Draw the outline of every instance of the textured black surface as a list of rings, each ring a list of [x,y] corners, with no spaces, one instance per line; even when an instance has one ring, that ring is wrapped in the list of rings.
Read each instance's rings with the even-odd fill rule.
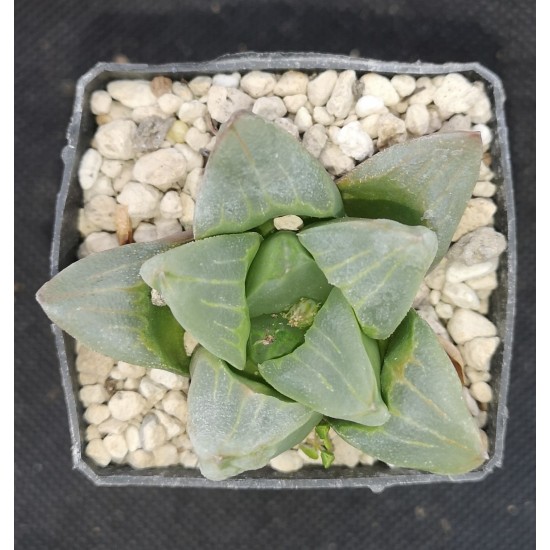
[[[331,549],[459,548],[512,549],[534,548],[534,293],[534,154],[534,2],[490,1],[339,1],[337,6],[311,0],[279,2],[247,0],[209,3],[200,0],[152,2],[143,1],[49,2],[19,0],[16,4],[16,159],[15,204],[16,256],[15,389],[16,495],[15,509],[16,547],[24,549],[86,549],[187,547],[205,549],[308,548]],[[75,80],[96,62],[125,54],[131,61],[152,63],[206,59],[244,49],[260,51],[293,50],[344,53],[356,50],[365,57],[409,61],[478,61],[499,74],[506,89],[519,230],[518,319],[509,403],[510,413],[504,467],[481,483],[393,488],[379,495],[360,490],[293,492],[245,492],[119,488],[96,488],[71,469],[68,427],[50,325],[34,301],[34,292],[48,278],[48,259],[55,199],[61,176],[60,152],[71,111]]]

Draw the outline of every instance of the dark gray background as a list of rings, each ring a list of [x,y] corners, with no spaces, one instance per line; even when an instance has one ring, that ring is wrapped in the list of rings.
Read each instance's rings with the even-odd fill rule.
[[[535,478],[534,449],[535,400],[534,317],[535,154],[534,150],[535,2],[462,0],[290,1],[235,0],[221,1],[104,1],[20,0],[16,1],[15,264],[15,345],[16,548],[26,549],[128,549],[178,547],[205,549],[299,548],[304,549],[525,549],[534,547]],[[365,57],[407,61],[478,61],[501,76],[508,96],[507,113],[510,131],[519,231],[518,315],[509,404],[510,413],[504,467],[481,483],[393,488],[377,496],[366,490],[239,492],[212,490],[177,490],[142,488],[95,488],[81,475],[71,471],[69,433],[56,356],[48,322],[34,301],[34,293],[48,277],[48,259],[55,199],[61,176],[60,153],[71,111],[76,79],[94,64],[124,54],[130,61],[155,63],[209,59],[225,53],[244,51],[310,51],[349,54],[353,49]]]

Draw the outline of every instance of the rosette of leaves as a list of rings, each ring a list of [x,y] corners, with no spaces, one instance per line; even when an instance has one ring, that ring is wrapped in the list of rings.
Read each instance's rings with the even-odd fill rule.
[[[147,367],[161,368],[190,376],[188,432],[204,476],[216,481],[266,465],[271,458],[303,441],[317,425],[316,439],[300,447],[311,457],[321,456],[326,466],[332,461],[329,426],[355,447],[392,465],[445,474],[458,474],[478,467],[486,457],[478,430],[463,400],[460,382],[453,365],[430,328],[410,307],[426,272],[445,254],[476,180],[483,151],[478,133],[438,134],[395,145],[373,156],[336,182],[296,139],[279,127],[247,112],[240,112],[222,128],[210,156],[196,203],[193,236],[186,234],[172,240],[130,245],[89,256],[64,270],[41,288],[37,298],[53,322],[86,345],[111,357]],[[299,215],[306,224],[299,232],[275,231],[272,219],[287,215]],[[200,344],[190,358],[184,352],[183,333],[188,330]],[[161,295],[163,305],[152,305],[151,291]]]

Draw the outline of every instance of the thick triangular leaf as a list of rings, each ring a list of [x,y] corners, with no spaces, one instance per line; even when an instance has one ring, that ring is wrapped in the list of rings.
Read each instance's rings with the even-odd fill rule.
[[[411,227],[389,220],[348,219],[318,224],[303,231],[298,235],[301,242],[312,255],[330,283],[339,288],[353,308],[364,332],[374,339],[385,339],[395,330],[411,306],[420,284],[434,257],[437,247],[437,238],[432,231],[421,226]]]
[[[188,373],[188,359],[183,348],[183,330],[168,308],[155,306],[151,302],[151,290],[138,274],[143,262],[180,244],[186,239],[192,239],[188,233],[180,242],[160,241],[127,245],[91,255],[67,267],[39,290],[37,299],[51,320],[76,339],[92,349],[115,359],[146,367],[166,369],[182,374]]]
[[[364,336],[361,332],[353,311],[338,289],[333,289],[327,300],[315,318],[313,324],[306,334],[305,343],[288,355],[260,364],[259,369],[265,380],[281,393],[305,405],[326,415],[338,418],[344,418],[369,425],[378,425],[384,423],[388,417],[387,409],[381,398],[375,372],[363,343]]]
[[[266,465],[270,459],[301,442],[321,419],[321,415],[299,404],[288,401],[265,385],[251,381],[235,373],[222,361],[203,348],[199,348],[193,356],[191,365],[192,381],[188,396],[188,433],[198,458],[202,475],[212,480],[222,480],[248,470],[258,469]]]
[[[456,132],[430,135],[392,146],[365,161],[338,181],[346,212],[349,216],[392,219],[408,225],[424,225],[436,233],[438,240],[438,251],[432,265],[437,265],[446,252],[477,180],[482,153],[481,139],[478,132]]]
[[[381,375],[382,393],[392,417],[382,426],[374,428],[339,420],[331,420],[332,425],[339,435],[352,445],[368,454],[392,465],[422,470],[442,474],[456,474],[469,471],[480,465],[486,457],[482,444],[479,431],[462,397],[462,385],[451,362],[427,323],[412,310],[390,340]]]
[[[264,314],[281,312],[287,309],[303,297],[309,298],[321,303],[325,301],[331,288],[324,275],[311,256],[300,243],[295,233],[287,231],[279,231],[267,238],[261,245],[248,273],[246,284],[247,299],[251,317],[255,317]]]
[[[245,282],[247,270],[260,244],[261,238],[257,233],[246,233],[238,235],[223,235],[192,243],[157,256],[146,262],[141,269],[141,276],[152,287],[159,291],[180,324],[187,330],[207,349],[239,369],[243,369],[246,361],[246,344],[249,336],[250,324],[245,295]]]
[[[343,212],[341,196],[335,184],[318,160],[311,156],[299,142],[283,129],[249,112],[238,112],[218,134],[216,145],[209,158],[195,207],[194,230],[196,239],[218,234],[242,232],[260,225],[269,219],[288,214],[318,218],[329,218],[341,216]]]

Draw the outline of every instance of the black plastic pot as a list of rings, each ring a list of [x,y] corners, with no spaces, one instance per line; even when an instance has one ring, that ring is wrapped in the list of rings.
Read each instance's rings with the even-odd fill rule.
[[[57,201],[55,226],[51,255],[51,270],[52,276],[76,260],[76,250],[79,243],[77,215],[82,199],[77,173],[81,156],[88,147],[95,130],[95,119],[89,108],[90,95],[95,90],[104,88],[109,81],[119,79],[143,78],[148,79],[158,75],[189,79],[197,75],[257,70],[278,71],[297,69],[307,72],[329,69],[342,70],[353,69],[360,74],[373,71],[390,76],[394,74],[433,75],[457,72],[485,82],[496,118],[490,123],[495,136],[491,152],[498,191],[495,197],[499,207],[494,226],[508,238],[508,248],[502,258],[498,274],[499,286],[492,296],[490,318],[496,324],[502,343],[493,359],[492,370],[495,398],[490,408],[487,429],[490,459],[477,470],[457,476],[443,476],[398,468],[392,469],[380,463],[370,467],[332,467],[327,470],[317,467],[307,467],[291,474],[278,473],[269,468],[249,472],[222,482],[212,482],[202,477],[199,471],[176,466],[139,471],[126,466],[99,467],[83,455],[85,425],[82,406],[78,398],[78,387],[73,339],[53,325],[59,358],[71,432],[73,465],[97,485],[126,486],[131,485],[177,487],[264,488],[324,488],[365,487],[378,492],[389,486],[448,481],[457,482],[481,480],[503,463],[505,433],[508,414],[506,404],[509,381],[515,307],[516,265],[516,234],[511,169],[504,109],[505,94],[500,79],[492,72],[476,63],[435,65],[418,62],[411,64],[317,54],[247,54],[223,57],[213,61],[200,63],[175,63],[163,65],[128,65],[101,63],[82,76],[77,86],[73,115],[67,133],[68,144],[61,154],[65,165],[62,184]]]

